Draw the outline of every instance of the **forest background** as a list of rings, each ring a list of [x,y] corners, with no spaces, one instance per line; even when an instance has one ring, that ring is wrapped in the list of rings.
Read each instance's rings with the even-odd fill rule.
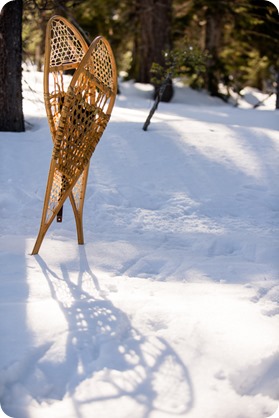
[[[228,99],[232,91],[241,94],[241,90],[246,86],[254,87],[269,95],[277,93],[276,108],[279,108],[279,56],[279,23],[278,12],[273,3],[263,0],[80,0],[14,0],[4,7],[0,16],[0,130],[24,130],[23,116],[17,128],[11,129],[17,118],[15,114],[10,124],[11,114],[22,111],[21,102],[21,62],[32,63],[40,72],[43,68],[46,23],[54,13],[64,16],[78,27],[89,44],[97,35],[103,35],[109,40],[115,55],[119,74],[126,78],[142,83],[150,83],[152,79],[151,69],[153,62],[165,66],[164,52],[175,50],[191,50],[204,55],[204,67],[186,64],[180,71],[186,76],[185,83],[196,89],[206,89],[210,95]],[[14,73],[13,77],[6,76]],[[10,98],[15,97],[16,102]]]

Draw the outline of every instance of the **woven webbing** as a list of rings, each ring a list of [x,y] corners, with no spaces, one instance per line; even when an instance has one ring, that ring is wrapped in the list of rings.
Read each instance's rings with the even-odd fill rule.
[[[57,19],[52,21],[51,34],[51,43],[50,64],[50,68],[56,67],[60,67],[67,64],[79,63],[82,59],[84,55],[84,50],[82,45],[80,41],[76,36],[69,26],[64,23],[62,19]]]
[[[95,77],[103,86],[109,88],[112,92],[114,85],[113,87],[113,83],[112,66],[111,57],[106,46],[104,42],[100,39],[95,48],[94,53],[94,59],[91,58],[88,63],[85,67],[85,70],[88,70],[91,76]]]
[[[53,180],[51,191],[49,198],[46,217],[46,218],[47,223],[52,216],[55,211],[64,192],[68,187],[69,183],[66,178],[59,170],[55,170]]]
[[[69,178],[75,177],[75,175],[83,170],[89,161],[94,150],[109,120],[109,116],[104,113],[101,108],[97,107],[93,104],[88,104],[92,96],[82,97],[81,86],[77,86],[75,90],[69,89],[65,101],[57,133],[57,138],[54,146],[53,157],[57,163],[57,167],[63,174]],[[104,98],[107,96],[99,94]]]
[[[71,78],[64,75],[64,70],[76,69],[88,49],[85,41],[78,31],[63,18],[57,16],[50,19],[48,30],[49,42],[47,42],[48,47],[46,53],[47,59],[46,64],[48,68],[45,71],[46,78],[45,91],[45,100],[46,108],[53,140],[55,141],[55,136],[60,117],[65,95]]]

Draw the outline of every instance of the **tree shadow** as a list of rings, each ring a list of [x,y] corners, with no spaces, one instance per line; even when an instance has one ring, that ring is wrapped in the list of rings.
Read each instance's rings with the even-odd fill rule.
[[[20,396],[21,385],[23,377],[30,365],[29,360],[30,360],[29,353],[26,352],[26,346],[32,351],[33,341],[34,336],[28,326],[28,321],[26,309],[26,305],[29,294],[29,288],[26,278],[26,266],[24,253],[26,244],[24,238],[20,236],[15,237],[11,235],[4,235],[0,237],[0,335],[1,340],[0,345],[0,416],[4,416],[1,412],[1,408],[5,414],[10,414],[11,404],[12,398],[14,411],[18,411],[18,399]],[[38,354],[38,351],[31,352],[35,358]],[[30,417],[25,413],[24,418]]]
[[[264,358],[261,358],[257,364],[250,364],[230,376],[230,381],[236,392],[242,396],[255,396],[259,394],[271,397],[275,400],[278,400],[279,394],[279,388],[277,383],[279,370],[279,352],[277,351]]]
[[[278,303],[279,297],[279,286],[277,282],[278,281],[275,282],[267,283],[266,286],[262,286],[258,288],[256,293],[251,299],[251,301],[255,303],[259,303],[259,302],[263,303],[264,309],[261,310],[262,314],[271,317],[278,315],[279,315],[279,307]]]
[[[145,336],[133,327],[127,315],[112,304],[100,287],[98,279],[89,267],[84,246],[79,249],[79,270],[77,280],[73,280],[74,276],[65,264],[61,265],[61,277],[37,254],[36,259],[48,283],[53,300],[57,302],[66,320],[67,335],[63,356],[59,359],[54,359],[54,352],[63,351],[63,340],[56,341],[39,361],[36,366],[44,376],[44,380],[49,383],[50,391],[36,397],[39,402],[55,399],[62,400],[68,395],[73,401],[77,417],[81,417],[84,406],[102,404],[102,412],[106,407],[111,414],[116,403],[126,397],[132,413],[136,408],[142,418],[148,418],[153,410],[157,410],[171,414],[186,414],[191,410],[194,400],[193,388],[187,368],[168,342],[162,338]]]

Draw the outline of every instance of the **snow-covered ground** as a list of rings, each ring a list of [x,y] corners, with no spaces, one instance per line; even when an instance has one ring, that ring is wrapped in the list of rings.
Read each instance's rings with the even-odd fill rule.
[[[42,244],[39,256],[30,256],[38,232],[52,147],[43,101],[41,73],[25,73],[24,104],[27,129],[25,133],[0,133],[0,208],[1,214],[0,247],[0,404],[7,415],[17,418],[189,418],[265,418],[275,413],[279,400],[279,281],[278,231],[279,199],[278,190],[279,114],[274,109],[274,96],[255,110],[252,105],[257,93],[249,89],[237,108],[178,85],[173,103],[161,103],[146,133],[142,127],[152,105],[150,88],[129,82],[120,84],[120,91],[111,120],[92,158],[84,212],[85,246],[78,246],[74,220],[70,205],[65,204],[63,224],[53,223]]]

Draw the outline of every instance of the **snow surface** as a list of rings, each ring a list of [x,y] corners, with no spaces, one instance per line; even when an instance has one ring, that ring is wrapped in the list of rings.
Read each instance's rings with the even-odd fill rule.
[[[0,203],[1,219],[0,242],[0,403],[5,414],[17,418],[169,418],[174,417],[205,418],[264,418],[276,413],[279,397],[279,343],[278,222],[279,206],[278,183],[279,120],[273,96],[257,109],[251,107],[251,96],[259,97],[259,93],[249,89],[249,100],[241,99],[239,108],[177,84],[173,103],[161,103],[146,133],[142,127],[152,105],[150,87],[127,82],[120,84],[120,91],[111,120],[92,158],[84,212],[85,246],[78,246],[74,220],[70,205],[65,204],[63,224],[53,223],[42,244],[39,256],[30,256],[38,232],[52,147],[43,101],[42,73],[24,72],[24,107],[28,130],[24,133],[0,132]]]

